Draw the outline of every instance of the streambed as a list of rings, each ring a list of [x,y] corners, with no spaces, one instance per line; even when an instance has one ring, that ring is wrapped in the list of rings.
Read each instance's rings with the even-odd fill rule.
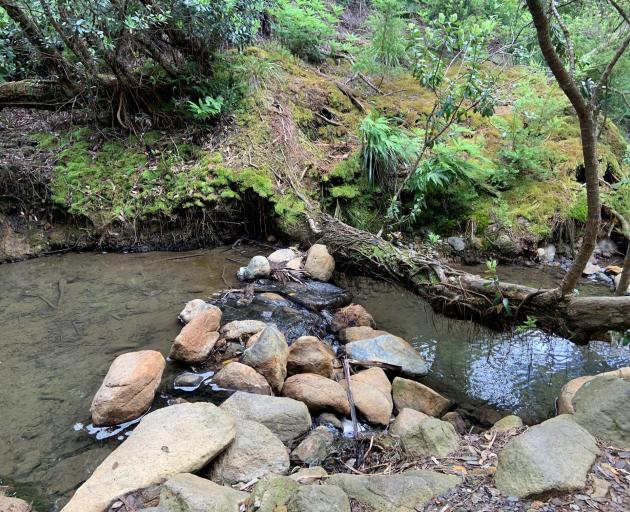
[[[166,354],[180,328],[175,316],[188,299],[207,297],[211,292],[235,285],[235,270],[256,252],[252,247],[233,249],[229,247],[183,253],[113,254],[70,254],[0,266],[0,439],[0,479],[16,484],[22,497],[32,496],[41,511],[55,510],[59,499],[70,493],[119,442],[114,437],[99,441],[82,427],[89,423],[89,405],[112,360],[121,353],[141,348],[153,348]],[[355,299],[372,313],[379,327],[409,339],[433,366],[427,383],[490,421],[495,409],[516,412],[531,422],[553,415],[554,399],[562,385],[571,378],[630,364],[629,350],[598,343],[580,348],[563,339],[534,333],[524,335],[494,334],[469,322],[450,320],[435,314],[419,298],[394,286],[361,277],[344,277],[340,284],[353,292]],[[553,270],[511,268],[503,277],[527,283],[556,278]],[[182,369],[169,362],[163,378],[159,400],[166,401],[173,392],[173,380]],[[607,292],[603,286],[588,291]]]

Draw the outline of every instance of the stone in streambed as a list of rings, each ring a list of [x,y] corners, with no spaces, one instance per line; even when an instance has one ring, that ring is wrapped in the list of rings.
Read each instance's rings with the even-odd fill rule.
[[[403,409],[393,422],[390,430],[391,434],[399,437],[404,451],[414,456],[429,456],[444,457],[457,450],[459,445],[459,438],[452,424],[429,416],[413,409]]]
[[[251,281],[262,278],[268,278],[271,273],[271,265],[266,257],[258,255],[253,257],[248,263],[247,267],[241,267],[237,273],[237,278],[241,281]]]
[[[226,448],[235,437],[235,423],[233,417],[210,403],[190,403],[169,406],[155,411],[145,416],[130,436],[99,466],[88,480],[79,488],[70,501],[61,511],[66,512],[102,512],[114,499],[134,491],[160,483],[179,473],[195,472],[203,467]]]
[[[493,425],[492,430],[502,431],[511,430],[509,429],[519,428],[523,426],[523,420],[519,417],[515,415],[509,415],[504,417]]]
[[[338,332],[339,340],[343,343],[347,343],[361,340],[374,338],[383,335],[389,335],[388,331],[376,330],[369,326],[356,326],[354,327],[348,327]]]
[[[333,485],[312,485],[310,486],[301,486],[298,490],[287,503],[287,512],[351,512],[349,499],[345,492],[340,487]]]
[[[0,512],[31,512],[32,508],[30,504],[23,500],[22,499],[4,496],[0,494]]]
[[[247,483],[255,479],[261,478],[269,474],[287,474],[290,465],[288,452],[280,439],[261,423],[247,420],[240,420],[236,428],[236,437],[227,449],[213,461],[209,474],[209,478],[217,483],[227,485],[234,485],[240,483]]]
[[[393,400],[396,407],[399,411],[405,408],[409,408],[417,410],[434,417],[440,417],[447,411],[451,404],[450,400],[446,399],[441,395],[430,388],[418,382],[398,377],[393,380],[392,389]]]
[[[246,508],[247,512],[279,512],[287,510],[286,506],[290,500],[300,489],[300,485],[293,479],[287,476],[269,475],[259,481],[252,491],[248,499]]]
[[[328,455],[330,446],[334,443],[334,435],[324,427],[319,427],[312,432],[292,451],[291,458],[297,462],[309,465],[321,464]]]
[[[186,324],[190,322],[193,318],[203,311],[215,306],[212,306],[201,299],[193,299],[185,304],[183,309],[178,316],[179,320]]]
[[[375,323],[373,317],[364,307],[358,304],[351,304],[336,311],[331,322],[331,329],[335,332],[337,332],[350,327],[368,327],[375,328]]]
[[[262,332],[255,344],[245,350],[242,357],[242,363],[252,367],[260,374],[265,377],[275,392],[281,392],[287,373],[287,363],[289,352],[289,347],[283,334],[273,325],[268,325]]]
[[[331,278],[335,268],[335,262],[333,257],[329,253],[326,246],[321,244],[315,244],[308,250],[304,269],[313,279],[326,282]]]
[[[283,395],[305,403],[311,412],[328,411],[336,411],[345,416],[350,415],[350,407],[346,392],[340,384],[332,380],[316,374],[305,373],[292,376],[286,380],[282,389]]]
[[[287,249],[279,249],[270,254],[267,258],[272,267],[278,268],[279,267],[284,267],[290,261],[296,258],[297,254],[291,249],[285,248]]]
[[[208,309],[200,312],[187,324],[182,329],[180,333],[175,339],[170,352],[170,357],[175,360],[182,361],[189,364],[199,364],[207,360],[219,337],[218,331],[222,314],[220,309],[211,305]]]
[[[558,414],[573,413],[575,412],[573,405],[573,399],[578,390],[586,383],[600,376],[613,377],[630,380],[630,367],[625,367],[606,372],[595,375],[578,377],[566,383],[562,388],[557,402]]]
[[[410,377],[420,377],[425,376],[428,372],[428,365],[413,347],[408,342],[401,338],[391,335],[383,335],[378,337],[356,341],[349,343],[345,346],[346,354],[350,359],[361,361],[367,361],[378,362],[400,367],[402,373]]]
[[[313,466],[315,467],[301,468],[297,472],[290,474],[290,478],[301,484],[307,485],[317,481],[328,477],[328,473],[323,467],[319,466]]]
[[[305,434],[311,427],[311,418],[308,409],[304,403],[289,398],[260,395],[242,392],[237,392],[220,405],[221,409],[242,420],[252,420],[263,424],[277,436],[284,444],[289,444]]]
[[[426,504],[435,497],[442,495],[459,485],[463,481],[460,477],[423,470],[412,470],[400,474],[388,475],[366,475],[334,474],[328,480],[328,484],[338,486],[343,489],[348,496],[374,511],[385,512],[416,512],[423,509]]]
[[[238,340],[242,340],[262,331],[267,327],[267,323],[256,320],[236,320],[225,324],[220,330],[221,335],[222,333],[223,338],[229,341]]]
[[[251,393],[266,395],[271,395],[273,394],[270,386],[266,379],[252,368],[244,364],[237,362],[231,362],[221,369],[212,379],[212,383],[224,389],[232,390],[245,391]]]
[[[590,434],[573,420],[570,415],[561,415],[533,427],[510,440],[499,455],[495,481],[497,488],[506,494],[520,498],[537,497],[546,497],[575,491],[585,488],[587,474],[599,453],[595,440]]]
[[[137,418],[147,411],[152,403],[165,366],[165,359],[159,352],[151,350],[144,350],[120,355],[113,362],[101,386],[94,397],[91,406],[92,421],[95,425],[104,426],[119,424]]]
[[[350,377],[354,402],[356,407],[359,412],[368,422],[388,426],[393,409],[392,392],[392,386],[384,371],[379,368],[371,368],[354,374]],[[346,380],[344,379],[339,382],[343,388],[346,389]]]
[[[336,358],[336,355],[331,347],[314,336],[302,336],[293,342],[289,349],[289,354],[287,362],[287,371],[288,375],[293,375],[303,373],[314,373],[331,379],[333,373],[333,364]]]
[[[462,417],[459,413],[455,411],[450,411],[452,412],[448,412],[441,417],[442,421],[446,421],[452,424],[458,434],[463,435],[467,432],[467,428],[466,423]]]
[[[182,473],[174,476],[165,482],[161,487],[159,509],[168,512],[239,512],[241,504],[247,500],[248,494],[213,482],[189,473]]]

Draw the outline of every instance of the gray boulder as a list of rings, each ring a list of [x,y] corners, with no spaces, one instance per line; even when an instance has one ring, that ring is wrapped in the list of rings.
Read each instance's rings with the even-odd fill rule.
[[[332,485],[310,485],[308,486],[301,486],[289,501],[287,505],[287,512],[351,512],[350,503],[348,497],[340,487]]]
[[[281,391],[287,374],[287,364],[289,353],[289,347],[283,334],[279,331],[275,325],[268,325],[262,332],[256,342],[249,348],[244,351],[242,358],[242,363],[252,367],[264,377],[265,377],[275,392]]]
[[[201,299],[193,299],[185,304],[183,309],[178,316],[179,320],[185,323],[189,322],[196,316],[203,311],[210,308],[212,306]]]
[[[290,465],[288,451],[281,441],[266,427],[260,423],[242,419],[237,425],[235,439],[225,451],[215,459],[209,473],[209,478],[217,483],[225,485],[232,485],[240,483],[246,483],[271,473],[276,474],[287,474]]]
[[[459,445],[459,438],[452,424],[426,415],[412,409],[403,409],[390,428],[390,433],[399,437],[404,451],[414,456],[430,456],[443,457],[457,450]]]
[[[425,376],[428,372],[428,365],[413,347],[408,342],[401,338],[388,334],[352,342],[348,343],[345,347],[347,356],[352,359],[363,361],[375,361],[401,367],[401,372],[410,377],[420,377]]]
[[[271,266],[267,258],[258,254],[252,258],[246,267],[241,267],[237,273],[237,278],[241,281],[250,281],[262,278],[268,278],[271,273]]]
[[[247,493],[235,490],[229,487],[219,485],[209,480],[187,473],[182,473],[174,476],[165,482],[161,489],[159,509],[169,512],[239,512],[241,503],[245,502],[248,497]]]
[[[594,438],[568,415],[561,415],[535,426],[509,441],[499,455],[495,481],[496,486],[506,494],[520,498],[537,497],[544,497],[576,491],[585,487],[586,477],[599,452]]]
[[[308,409],[304,403],[289,398],[268,396],[241,392],[237,392],[221,404],[220,408],[225,411],[242,420],[252,420],[263,424],[280,439],[283,443],[288,444],[308,432],[311,427],[311,418]]]
[[[331,446],[334,441],[334,436],[326,427],[320,426],[312,432],[292,451],[291,456],[295,461],[309,465],[315,465],[324,461],[328,454]]]
[[[465,250],[466,246],[466,244],[464,239],[465,238],[452,236],[447,238],[447,243],[451,246],[453,250],[457,252],[461,252]]]
[[[260,480],[253,489],[248,501],[246,510],[249,512],[279,512],[283,510],[287,510],[286,506],[293,496],[297,493],[300,488],[299,484],[293,479],[287,476],[269,475]]]

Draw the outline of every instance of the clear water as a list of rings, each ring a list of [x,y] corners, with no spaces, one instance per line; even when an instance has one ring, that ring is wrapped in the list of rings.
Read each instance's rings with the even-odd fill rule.
[[[36,501],[39,511],[57,510],[71,492],[117,444],[116,437],[99,441],[82,427],[89,423],[89,404],[112,360],[123,352],[147,347],[167,353],[172,340],[180,330],[176,316],[185,300],[207,297],[211,292],[234,285],[235,269],[249,259],[253,250],[222,248],[186,253],[113,254],[71,254],[0,266],[0,479],[17,485],[19,495]],[[435,314],[421,300],[399,288],[364,278],[348,278],[342,283],[352,289],[356,299],[374,315],[379,327],[409,339],[433,364],[429,383],[462,403],[480,410],[485,406],[514,411],[533,422],[553,413],[554,400],[561,386],[570,378],[630,364],[630,352],[602,344],[580,348],[561,338],[547,338],[538,334],[520,337],[493,334],[468,322],[449,320]],[[519,281],[555,279],[554,275],[529,269],[512,269],[513,274],[504,277]],[[162,394],[172,392],[173,378],[184,369],[169,363],[160,389]]]

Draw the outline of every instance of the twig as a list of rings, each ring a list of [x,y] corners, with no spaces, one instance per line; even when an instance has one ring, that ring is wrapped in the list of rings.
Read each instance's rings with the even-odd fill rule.
[[[355,440],[358,439],[358,426],[357,422],[356,409],[353,397],[349,366],[347,358],[343,358],[343,366],[344,374],[346,382],[346,387],[347,395],[350,406],[351,418],[353,426],[353,437]]]
[[[24,296],[38,298],[45,302],[51,309],[56,309],[56,306],[51,302],[47,299],[41,295],[37,294],[33,294],[26,292],[23,293]]]

